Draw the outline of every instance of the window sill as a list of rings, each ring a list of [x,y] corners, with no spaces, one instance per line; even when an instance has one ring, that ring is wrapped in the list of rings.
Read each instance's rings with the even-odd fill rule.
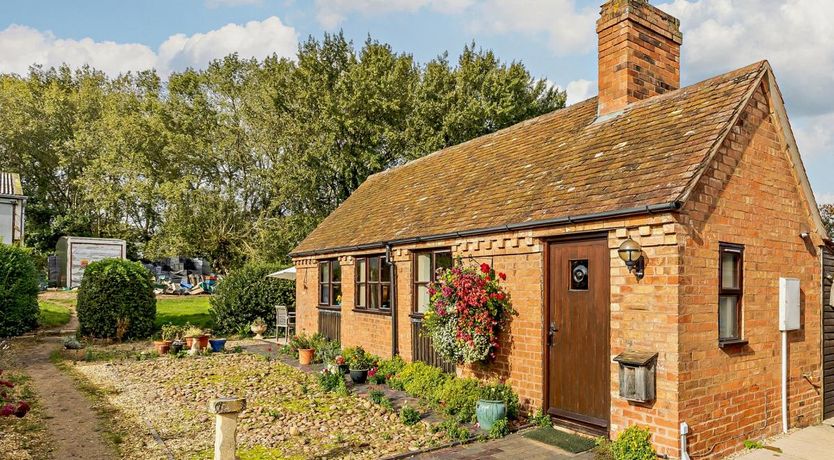
[[[323,305],[319,305],[316,307],[320,310],[334,311],[336,312],[341,311],[341,306],[331,306]]]
[[[376,315],[383,316],[391,316],[391,311],[389,310],[377,310],[357,308],[352,309],[352,311],[356,313],[360,313]]]
[[[727,340],[719,341],[719,348],[723,348],[742,347],[748,344],[748,341],[743,339],[734,339],[732,340]]]

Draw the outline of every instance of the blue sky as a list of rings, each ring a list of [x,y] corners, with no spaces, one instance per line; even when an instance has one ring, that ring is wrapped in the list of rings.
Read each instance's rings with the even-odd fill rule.
[[[30,64],[88,63],[111,74],[155,66],[163,74],[190,66],[203,67],[211,59],[235,51],[260,58],[273,52],[291,57],[299,39],[341,29],[356,42],[362,42],[368,34],[424,62],[447,50],[454,56],[470,41],[494,50],[504,60],[522,60],[532,73],[568,90],[570,103],[596,94],[596,64],[594,23],[603,0],[253,0],[36,1],[6,1],[0,17],[0,72],[24,72]],[[815,192],[820,202],[834,202],[834,71],[834,2],[821,0],[656,0],[652,3],[680,18],[684,35],[682,75],[684,85],[766,58],[773,64]]]

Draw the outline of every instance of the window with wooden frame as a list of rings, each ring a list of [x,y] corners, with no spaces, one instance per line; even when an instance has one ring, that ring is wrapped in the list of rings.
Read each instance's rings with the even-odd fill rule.
[[[341,268],[338,260],[334,259],[319,262],[319,304],[321,307],[336,308],[340,308],[342,300],[341,277]]]
[[[719,247],[719,278],[718,315],[719,345],[743,344],[742,333],[743,263],[744,246],[735,244],[721,243]]]
[[[390,267],[385,262],[384,256],[378,256],[355,257],[355,275],[356,294],[355,309],[381,313],[390,313],[391,303],[391,290]]]
[[[447,249],[415,252],[414,257],[414,265],[413,269],[414,277],[414,299],[413,312],[417,314],[423,314],[427,311],[429,304],[429,297],[428,290],[429,284],[436,280],[437,269],[447,269],[453,267],[453,259],[451,251]]]

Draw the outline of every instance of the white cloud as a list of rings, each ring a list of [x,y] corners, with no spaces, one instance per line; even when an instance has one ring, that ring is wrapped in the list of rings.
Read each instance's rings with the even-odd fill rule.
[[[792,123],[792,127],[797,140],[798,147],[802,153],[803,157],[808,158],[824,155],[830,155],[834,157],[834,128],[834,113],[827,114],[810,117]]]
[[[569,105],[586,100],[587,99],[596,94],[597,90],[596,83],[588,80],[580,79],[569,82],[566,88],[567,94],[567,99],[566,104]]]
[[[511,2],[504,0],[490,0],[479,3],[473,12],[473,18],[469,25],[475,32],[505,34],[519,34],[535,37],[544,36],[551,51],[558,55],[583,54],[595,50],[597,42],[595,28],[595,24],[599,11],[598,7],[589,7],[578,9],[574,0],[519,0]]]
[[[834,204],[834,193],[816,193],[815,196],[818,205],[827,204]]]
[[[57,66],[63,63],[76,67],[88,64],[111,75],[125,72],[155,68],[163,75],[189,67],[205,67],[210,60],[222,57],[233,52],[238,52],[241,56],[262,58],[275,53],[281,56],[294,57],[299,37],[295,29],[282,23],[279,18],[274,16],[261,21],[252,21],[243,25],[229,24],[218,29],[189,36],[178,34],[171,36],[155,51],[146,45],[94,40],[88,37],[79,40],[58,38],[51,31],[41,31],[26,26],[12,25],[0,32],[0,73],[14,73],[25,74],[31,65]]]
[[[400,12],[412,13],[427,7],[433,11],[448,14],[455,14],[463,11],[473,4],[475,0],[315,0],[315,8],[317,21],[324,29],[333,29],[338,27],[346,18],[350,14],[356,12],[367,16],[374,15],[381,15]]]

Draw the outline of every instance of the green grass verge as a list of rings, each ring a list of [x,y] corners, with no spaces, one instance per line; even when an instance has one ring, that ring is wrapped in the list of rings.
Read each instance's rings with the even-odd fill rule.
[[[43,328],[55,328],[66,324],[70,321],[71,315],[71,309],[64,304],[56,302],[52,300],[39,300],[39,306],[40,310],[38,320],[39,326]]]
[[[157,298],[157,311],[156,326],[158,328],[165,324],[170,323],[178,325],[183,325],[187,322],[202,328],[212,328],[213,324],[209,312],[209,302],[210,296],[206,295],[199,295],[195,296],[182,296]]]

